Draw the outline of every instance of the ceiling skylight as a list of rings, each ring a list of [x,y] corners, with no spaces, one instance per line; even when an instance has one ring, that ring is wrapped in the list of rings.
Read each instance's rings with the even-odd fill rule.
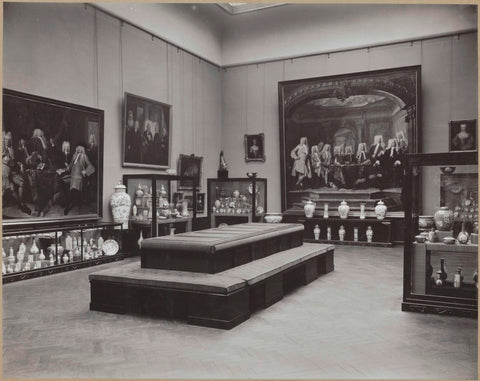
[[[242,13],[251,12],[263,9],[284,5],[283,3],[273,4],[263,3],[265,4],[245,3],[217,3],[218,7],[219,6],[227,12],[232,15],[234,15]]]

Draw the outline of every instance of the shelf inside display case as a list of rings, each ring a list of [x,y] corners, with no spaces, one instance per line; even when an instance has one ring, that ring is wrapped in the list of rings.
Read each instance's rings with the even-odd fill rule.
[[[262,220],[267,208],[266,192],[267,188],[267,180],[262,178],[231,178],[227,179],[207,179],[208,189],[208,201],[207,205],[211,227],[216,227],[222,224],[236,224],[248,222],[259,222]]]
[[[122,225],[117,223],[101,223],[97,224],[87,224],[46,228],[34,230],[12,230],[3,234],[2,243],[2,263],[3,283],[11,282],[75,269],[118,260],[123,258],[122,243]]]
[[[404,293],[402,310],[410,311],[447,314],[476,317],[478,308],[478,163],[476,151],[432,154],[413,154],[407,156],[406,197],[405,213],[406,223],[404,254]]]

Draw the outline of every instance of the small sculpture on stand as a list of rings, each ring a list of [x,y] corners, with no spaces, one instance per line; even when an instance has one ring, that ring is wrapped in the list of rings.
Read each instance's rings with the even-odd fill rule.
[[[225,160],[223,150],[220,152],[219,163],[219,168],[217,172],[217,177],[220,179],[227,179],[228,177],[228,167]]]
[[[332,239],[331,232],[331,228],[329,225],[327,228],[327,240],[331,240]]]
[[[315,240],[319,240],[320,234],[320,229],[318,224],[316,224],[314,230],[314,236]]]
[[[340,228],[338,232],[340,241],[344,241],[346,231],[345,230],[344,226],[342,226],[344,225],[340,226]]]
[[[358,227],[354,227],[354,241],[357,242],[358,240]]]

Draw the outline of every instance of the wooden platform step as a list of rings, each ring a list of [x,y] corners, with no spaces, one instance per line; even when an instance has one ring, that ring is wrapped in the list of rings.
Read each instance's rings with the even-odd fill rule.
[[[300,285],[308,284],[322,274],[328,273],[334,269],[334,245],[305,244],[300,247],[293,248],[217,274],[211,274],[155,269],[140,268],[137,263],[104,270],[90,275],[91,293],[90,310],[117,313],[136,313],[185,319],[191,324],[227,329],[234,327],[247,319],[254,310],[267,307],[281,299],[285,293]]]

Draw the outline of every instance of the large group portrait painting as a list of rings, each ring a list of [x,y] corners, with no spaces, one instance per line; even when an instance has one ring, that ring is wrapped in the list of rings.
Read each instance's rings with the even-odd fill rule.
[[[2,164],[2,217],[5,224],[12,223],[41,222],[59,219],[94,219],[101,215],[103,128],[103,111],[12,91],[5,89],[3,95]]]
[[[282,154],[282,209],[290,208],[308,198],[319,198],[323,194],[335,194],[356,193],[373,198],[389,198],[390,211],[402,209],[402,191],[406,153],[418,152],[417,125],[420,67],[410,67],[398,69],[302,80],[279,82],[280,112],[281,116],[280,127]]]

